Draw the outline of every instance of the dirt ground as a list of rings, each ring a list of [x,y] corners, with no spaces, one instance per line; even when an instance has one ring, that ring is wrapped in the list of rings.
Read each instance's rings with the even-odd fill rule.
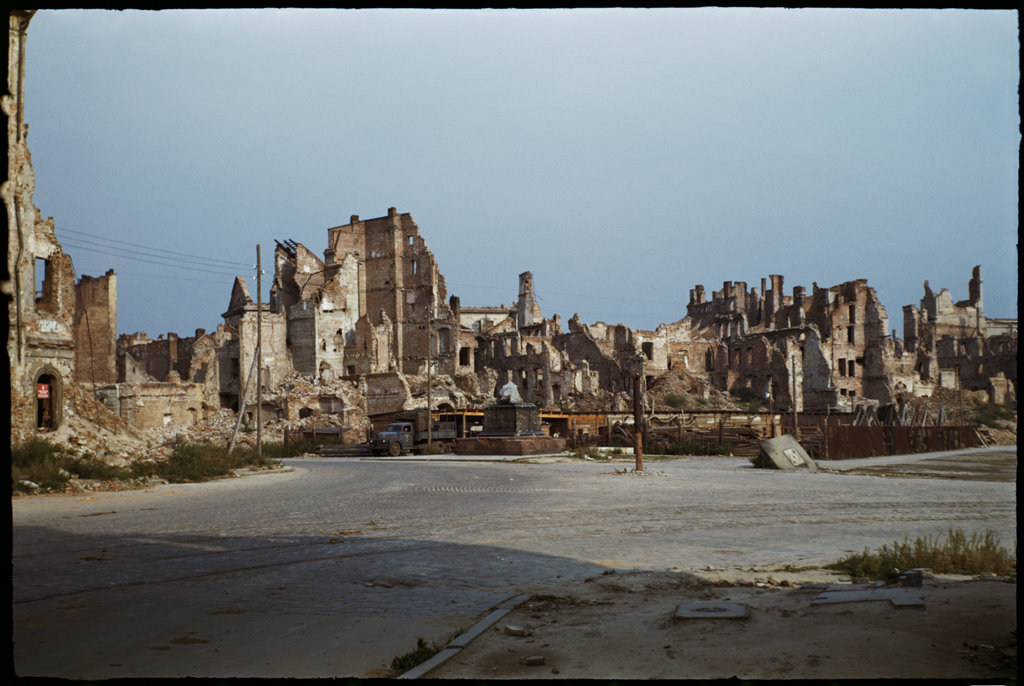
[[[817,569],[804,571],[768,570],[709,570],[698,573],[612,571],[583,581],[552,588],[530,589],[531,599],[510,612],[456,655],[422,678],[551,679],[838,679],[923,678],[1016,680],[1016,583],[1004,579],[956,576],[930,576],[916,589],[924,605],[898,607],[887,599],[812,605],[825,590],[871,588],[873,584],[851,584],[848,576]],[[746,618],[674,618],[678,606],[695,603],[746,605]]]

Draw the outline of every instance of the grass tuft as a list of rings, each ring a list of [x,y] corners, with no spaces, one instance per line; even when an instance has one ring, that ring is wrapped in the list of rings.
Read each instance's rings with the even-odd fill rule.
[[[861,553],[853,554],[825,567],[857,577],[891,580],[897,578],[903,570],[918,568],[928,568],[937,573],[956,574],[994,574],[1000,576],[1016,577],[1016,543],[1012,552],[1001,545],[993,531],[987,530],[983,535],[975,532],[968,535],[963,530],[951,530],[945,536],[917,537],[913,542],[907,538],[902,542],[894,541],[892,545],[884,545],[872,554],[867,548]]]

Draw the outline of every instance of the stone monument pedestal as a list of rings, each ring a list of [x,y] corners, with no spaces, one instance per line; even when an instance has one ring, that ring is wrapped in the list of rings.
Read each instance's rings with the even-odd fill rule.
[[[504,399],[485,408],[484,413],[484,428],[479,436],[456,439],[455,453],[459,455],[532,455],[563,452],[566,446],[566,440],[562,438],[553,438],[544,434],[542,430],[538,407],[529,403],[513,402]]]

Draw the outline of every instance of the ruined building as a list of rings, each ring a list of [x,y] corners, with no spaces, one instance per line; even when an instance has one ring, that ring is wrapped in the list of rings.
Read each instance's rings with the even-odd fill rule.
[[[652,331],[634,330],[622,324],[584,323],[573,315],[564,331],[560,315],[545,318],[536,300],[532,273],[519,273],[516,299],[509,305],[463,306],[457,296],[447,296],[444,280],[412,217],[390,208],[386,216],[363,221],[354,215],[348,224],[328,229],[328,247],[321,256],[291,240],[277,242],[270,300],[261,310],[264,391],[272,396],[285,381],[299,377],[318,383],[319,397],[298,399],[283,393],[265,402],[264,415],[288,418],[352,410],[346,388],[358,393],[361,412],[372,415],[423,406],[428,361],[434,381],[433,408],[483,406],[509,381],[516,383],[524,400],[551,410],[629,411],[635,382],[644,389],[665,387],[666,380],[676,381],[704,400],[713,391],[728,391],[780,411],[849,411],[860,404],[886,405],[909,395],[929,395],[937,382],[927,371],[959,364],[963,371],[978,345],[959,339],[964,358],[944,356],[948,342],[922,348],[922,340],[944,342],[951,314],[922,316],[906,346],[897,336],[875,291],[862,278],[826,288],[797,286],[787,295],[782,275],[771,275],[752,289],[744,282],[726,282],[708,298],[702,284],[692,288],[685,318]],[[186,424],[220,406],[239,410],[241,389],[251,382],[256,351],[257,308],[240,276],[234,282],[224,322],[212,336],[197,330],[196,337],[120,340],[119,380],[128,381],[130,368],[153,396],[153,382],[174,382],[192,404]],[[1015,359],[1015,322],[984,320],[972,304],[967,316],[991,333],[983,368],[990,371]],[[1006,368],[1004,384],[987,376],[988,388],[1012,389],[1017,377]],[[947,310],[942,296],[925,300],[938,312]],[[165,421],[179,422],[177,413],[165,409]],[[145,389],[137,384],[129,392],[139,396]]]
[[[728,280],[708,297],[703,284],[691,288],[684,318],[649,331],[571,317],[564,331],[559,314],[546,319],[536,300],[532,272],[521,272],[511,304],[465,305],[447,290],[444,278],[412,215],[389,208],[386,215],[328,228],[322,255],[292,240],[277,240],[269,302],[255,303],[243,278],[235,279],[217,330],[151,338],[145,333],[117,335],[116,273],[76,280],[71,260],[57,240],[53,219],[43,219],[32,201],[35,181],[24,122],[24,47],[31,11],[10,12],[8,88],[3,100],[8,132],[8,171],[2,190],[10,230],[4,291],[8,296],[12,439],[58,428],[66,415],[68,389],[87,389],[119,416],[136,427],[191,426],[228,409],[251,418],[256,407],[255,383],[262,378],[263,417],[292,420],[327,414],[341,424],[363,427],[366,416],[425,406],[454,408],[486,405],[504,384],[515,381],[524,400],[551,410],[628,411],[635,383],[648,390],[682,388],[701,401],[723,390],[779,410],[848,410],[863,403],[886,404],[910,395],[929,395],[939,387],[985,391],[997,402],[1016,399],[1016,320],[985,318],[980,267],[974,267],[966,301],[954,302],[947,289],[935,294],[926,283],[921,305],[904,307],[904,341],[890,330],[886,310],[863,278],[826,288],[797,286],[787,295],[782,275],[770,275],[756,287]]]
[[[894,334],[890,336],[888,317],[874,290],[862,279],[822,289],[815,283],[809,297],[804,287],[796,286],[791,295],[785,295],[782,275],[773,275],[761,281],[761,292],[743,282],[727,282],[707,300],[702,284],[691,290],[686,319],[678,324],[670,336],[686,354],[683,364],[692,369],[691,360],[703,356],[703,369],[717,388],[733,391],[749,388],[750,394],[782,409],[813,410],[831,408],[848,411],[856,401],[893,402],[892,370],[901,368],[902,349]]]
[[[77,282],[71,257],[65,253],[56,235],[54,218],[43,218],[34,203],[35,175],[27,141],[28,127],[24,120],[25,102],[25,52],[28,26],[34,14],[34,10],[11,10],[9,16],[7,90],[3,97],[3,110],[7,126],[7,174],[0,190],[7,214],[8,242],[3,291],[8,300],[8,334],[7,347],[10,369],[11,441],[20,441],[36,433],[57,430],[71,413],[71,398],[77,389],[91,390],[116,380],[116,274],[111,270],[101,277],[84,276]]]
[[[12,437],[28,435],[38,429],[49,430],[57,428],[64,419],[64,393],[68,384],[73,383],[75,372],[74,332],[75,298],[75,274],[70,257],[64,253],[56,237],[52,218],[43,220],[33,201],[35,178],[27,143],[28,127],[24,122],[25,34],[34,11],[11,11],[7,87],[3,110],[7,120],[8,150],[7,176],[2,186],[2,193],[7,214],[8,232],[7,273],[5,277],[5,294],[9,299],[8,353],[10,364]]]
[[[924,294],[919,307],[904,305],[904,339],[907,350],[914,360],[914,369],[924,382],[943,387],[987,391],[994,402],[1014,401],[1017,378],[1017,319],[989,319],[984,314],[981,267],[975,266],[968,284],[968,299],[954,302],[949,291],[943,287],[937,295],[924,281]]]

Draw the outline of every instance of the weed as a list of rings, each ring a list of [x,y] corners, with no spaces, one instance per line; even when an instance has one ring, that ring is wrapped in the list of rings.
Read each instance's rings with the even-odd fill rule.
[[[413,650],[393,658],[390,664],[391,669],[396,673],[401,674],[410,670],[428,660],[447,646],[453,639],[465,631],[460,627],[452,632],[441,641],[429,644],[421,637],[417,637],[417,647]]]
[[[1001,576],[1016,576],[1016,543],[1012,553],[1006,548],[1001,546],[998,539],[990,529],[983,534],[973,533],[969,535],[963,531],[950,529],[946,537],[918,537],[912,542],[907,538],[902,542],[894,541],[892,545],[884,545],[873,554],[866,549],[862,553],[850,555],[825,567],[857,576],[861,576],[873,579],[895,579],[903,570],[917,568],[928,568],[938,573],[967,574],[991,573]]]
[[[588,459],[606,461],[611,459],[609,455],[604,452],[599,450],[594,446],[590,446],[586,447],[577,447],[572,450],[573,456],[578,459]]]

